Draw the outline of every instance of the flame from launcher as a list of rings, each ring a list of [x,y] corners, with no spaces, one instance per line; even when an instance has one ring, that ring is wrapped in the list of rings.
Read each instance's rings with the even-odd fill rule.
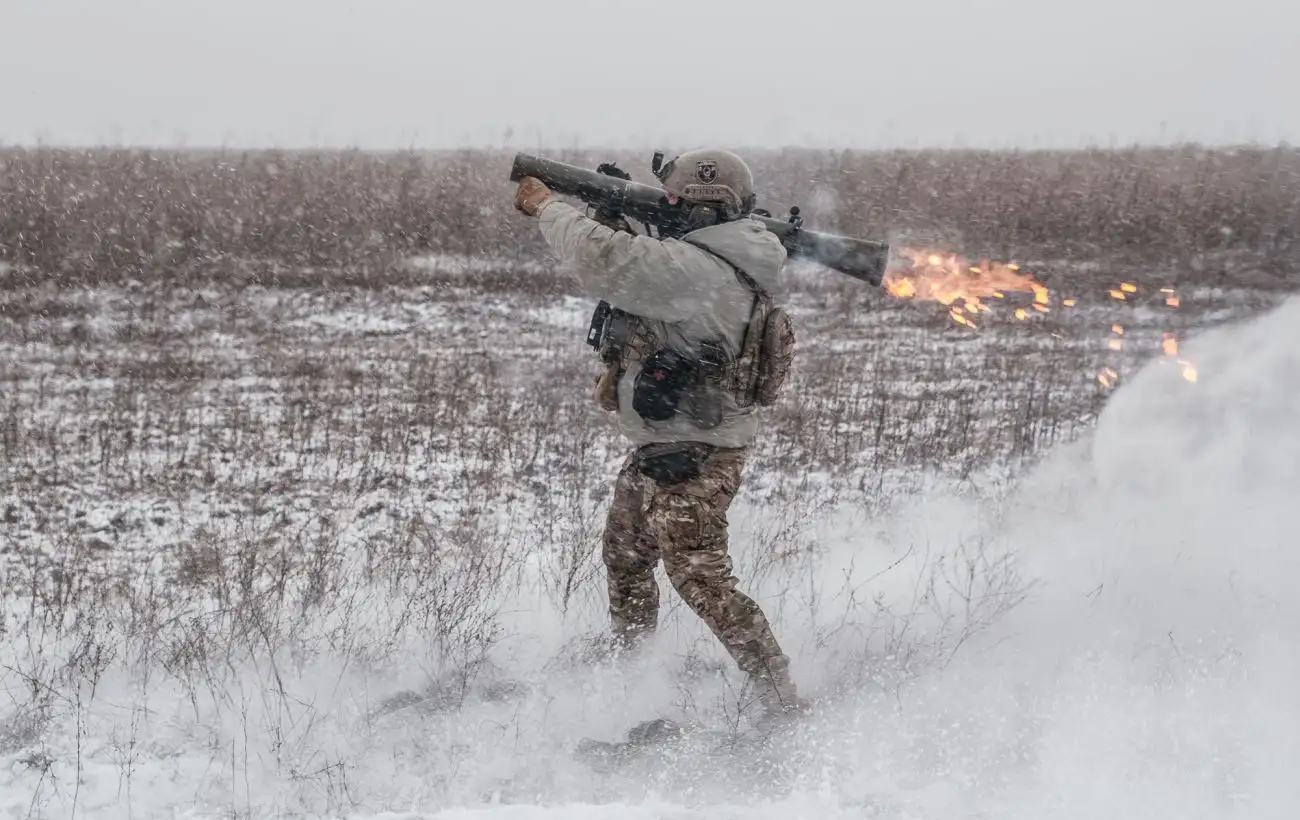
[[[882,285],[885,290],[896,297],[938,302],[948,306],[958,305],[964,310],[953,313],[955,317],[989,310],[985,299],[1004,299],[1006,292],[1031,292],[1035,294],[1035,307],[1044,313],[1049,299],[1049,290],[1030,275],[1020,273],[1018,265],[982,260],[975,264],[957,254],[914,248],[900,248],[894,265],[886,273]]]
[[[988,299],[1003,300],[1008,292],[1032,293],[1035,297],[1029,308],[1017,307],[1013,311],[1017,320],[1026,321],[1032,311],[1045,314],[1051,311],[1051,294],[1048,288],[1029,274],[1022,273],[1018,265],[985,260],[973,262],[955,253],[930,249],[904,247],[898,249],[882,281],[882,289],[897,298],[937,302],[948,307],[950,318],[956,323],[972,329],[980,327],[971,317],[990,310]],[[1171,333],[1164,333],[1161,344],[1162,353],[1180,366],[1182,378],[1195,383],[1199,375],[1192,362],[1179,357],[1178,339]],[[1105,291],[1112,300],[1126,302],[1139,293],[1138,284],[1131,282],[1121,282]],[[1124,327],[1114,322],[1106,346],[1117,352],[1126,348]],[[1175,309],[1180,306],[1180,299],[1173,287],[1162,287],[1160,292],[1166,306]],[[1106,367],[1096,378],[1104,387],[1110,388],[1118,382],[1118,372]],[[1073,297],[1061,300],[1063,308],[1073,308],[1078,300]]]

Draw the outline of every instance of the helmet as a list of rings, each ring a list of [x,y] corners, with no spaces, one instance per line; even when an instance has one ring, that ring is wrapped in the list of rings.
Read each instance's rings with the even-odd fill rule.
[[[756,200],[752,173],[746,163],[734,153],[719,149],[701,149],[683,153],[665,164],[656,171],[656,175],[669,193],[690,203],[719,203],[726,218],[735,218],[748,213],[752,210]]]

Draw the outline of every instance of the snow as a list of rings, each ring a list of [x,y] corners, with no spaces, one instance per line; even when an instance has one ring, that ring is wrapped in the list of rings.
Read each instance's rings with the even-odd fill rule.
[[[410,267],[423,272],[466,277],[500,272],[506,270],[528,273],[537,273],[542,271],[543,267],[535,262],[517,262],[481,256],[471,256],[452,254],[432,254],[423,256],[413,257],[406,261]]]
[[[344,311],[337,311],[330,314],[315,316],[299,322],[299,326],[304,325],[330,330],[367,334],[399,334],[410,330],[410,324],[362,312]]]
[[[722,763],[697,749],[644,771],[597,775],[569,753],[584,735],[610,739],[660,713],[723,723],[736,707],[736,677],[710,637],[665,587],[665,624],[650,652],[616,667],[575,661],[583,637],[601,632],[604,617],[599,568],[573,600],[562,603],[550,549],[581,532],[588,543],[601,522],[593,496],[483,504],[375,487],[321,522],[304,498],[286,498],[248,531],[221,522],[202,493],[124,506],[132,517],[168,508],[164,539],[192,537],[191,518],[218,532],[227,560],[273,533],[310,547],[338,541],[336,578],[361,579],[371,570],[366,556],[396,529],[432,526],[429,560],[387,586],[353,582],[330,590],[329,616],[292,631],[292,606],[275,610],[274,653],[232,652],[199,680],[133,661],[115,630],[126,629],[126,612],[80,644],[0,635],[0,690],[19,708],[32,685],[64,666],[81,670],[57,691],[44,733],[22,735],[14,721],[0,725],[0,816],[173,817],[271,816],[542,820],[553,818],[956,818],[1291,818],[1299,812],[1300,606],[1292,590],[1300,568],[1291,515],[1300,482],[1300,298],[1261,318],[1209,331],[1184,344],[1201,377],[1193,386],[1159,358],[1125,380],[1101,414],[1094,432],[1009,478],[997,464],[976,480],[1000,487],[997,504],[936,479],[879,514],[832,492],[808,508],[741,500],[732,517],[738,576],[773,617],[804,692],[821,699],[822,711],[765,758]],[[470,647],[444,647],[419,628],[400,630],[413,602],[451,593],[463,571],[444,553],[457,527],[476,529],[516,554],[539,556],[488,600],[505,637],[484,660]],[[285,325],[303,332],[386,333],[409,329],[409,303],[316,314],[288,312]],[[521,310],[484,306],[540,326],[584,327],[588,303],[564,300]],[[165,633],[177,658],[202,623],[238,617],[215,604],[185,628]],[[282,469],[349,481],[349,464],[311,459]],[[119,509],[106,497],[86,513],[86,526],[106,538]],[[414,460],[410,470],[454,472],[465,448]],[[758,560],[767,541],[801,547],[785,565]],[[386,711],[385,698],[413,690],[433,693],[422,704]],[[263,294],[265,309],[293,307],[287,295]],[[545,531],[549,513],[570,508],[558,531]],[[164,585],[152,593],[161,606],[181,606]],[[479,674],[461,690],[454,673],[469,666]],[[452,607],[475,612],[481,601],[454,599]],[[605,472],[589,477],[592,492],[609,480]],[[1026,600],[1002,614],[1020,589]]]

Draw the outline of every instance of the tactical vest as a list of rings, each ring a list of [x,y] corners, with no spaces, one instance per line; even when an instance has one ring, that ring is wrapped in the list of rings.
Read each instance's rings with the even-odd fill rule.
[[[587,342],[596,348],[605,366],[594,393],[597,403],[607,411],[619,410],[618,385],[630,364],[640,363],[642,367],[634,393],[634,410],[646,420],[664,420],[684,406],[695,425],[706,430],[721,423],[721,409],[707,397],[717,390],[731,395],[740,409],[774,404],[793,363],[795,339],[792,322],[786,310],[775,303],[771,295],[741,270],[735,269],[737,276],[754,293],[754,302],[738,355],[728,358],[721,343],[692,339],[694,350],[675,350],[656,334],[652,323],[636,315],[613,308],[603,301],[593,316]]]

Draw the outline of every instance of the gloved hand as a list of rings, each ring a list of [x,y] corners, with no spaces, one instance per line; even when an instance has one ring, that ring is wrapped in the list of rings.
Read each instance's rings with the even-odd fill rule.
[[[536,217],[543,206],[554,199],[552,192],[543,182],[534,177],[524,177],[520,180],[515,199],[515,207],[524,214]]]
[[[631,175],[617,166],[616,163],[601,163],[596,169],[598,173],[629,181],[633,180]]]

